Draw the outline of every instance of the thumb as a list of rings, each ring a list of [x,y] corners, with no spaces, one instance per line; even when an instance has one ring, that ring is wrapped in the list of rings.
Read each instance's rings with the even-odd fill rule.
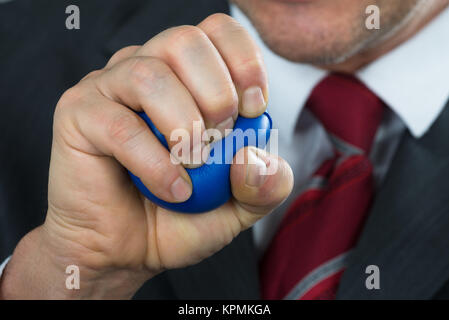
[[[261,218],[272,211],[277,207],[290,195],[293,185],[293,174],[291,169],[287,162],[281,158],[254,147],[247,147],[239,151],[234,158],[234,163],[231,168],[231,183],[234,202],[239,219],[244,228],[248,228]]]
[[[250,147],[239,151],[234,158],[230,173],[233,199],[219,208],[203,214],[182,214],[159,208],[151,224],[157,227],[157,237],[155,232],[148,239],[158,239],[149,244],[154,248],[148,251],[154,253],[156,263],[152,262],[147,263],[159,266],[161,270],[167,268],[178,268],[196,263],[216,252],[225,246],[240,232],[252,226],[255,222],[269,213],[286,199],[290,193],[293,185],[293,176],[291,168],[283,159],[256,148]]]

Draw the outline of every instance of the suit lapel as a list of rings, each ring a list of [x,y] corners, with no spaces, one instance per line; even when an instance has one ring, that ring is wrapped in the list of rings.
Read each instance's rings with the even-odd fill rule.
[[[447,106],[437,121],[427,134],[422,139],[414,139],[409,133],[405,134],[383,185],[378,194],[370,215],[358,244],[351,258],[350,265],[343,276],[337,296],[340,299],[427,299],[432,297],[436,292],[449,278],[449,108]],[[365,285],[365,281],[368,276],[365,272],[367,265],[377,265],[380,270],[380,290],[368,290]]]

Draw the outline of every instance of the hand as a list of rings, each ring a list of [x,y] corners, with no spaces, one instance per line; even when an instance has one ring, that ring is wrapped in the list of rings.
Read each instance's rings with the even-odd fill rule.
[[[246,31],[233,18],[217,13],[196,26],[182,26],[166,30],[148,41],[145,45],[128,47],[117,52],[103,69],[92,72],[62,96],[56,108],[49,181],[48,213],[44,224],[26,236],[18,246],[7,269],[2,287],[3,297],[60,298],[72,297],[95,298],[129,298],[148,279],[164,270],[192,265],[213,254],[231,242],[233,238],[279,205],[290,193],[293,181],[291,169],[285,161],[255,148],[243,149],[246,164],[233,164],[231,170],[233,199],[218,209],[204,214],[193,215],[171,212],[156,206],[142,196],[132,184],[124,167],[140,177],[153,194],[169,202],[182,202],[190,197],[192,190],[191,182],[183,166],[171,163],[170,155],[134,111],[145,111],[167,138],[173,130],[183,128],[192,134],[194,120],[199,122],[203,131],[207,128],[231,129],[237,116],[256,117],[265,112],[268,88],[266,74],[260,52]],[[81,270],[81,290],[70,291],[65,288],[65,267],[76,264]],[[278,168],[274,175],[261,174],[274,164]],[[23,262],[40,269],[32,273]],[[249,157],[255,161],[247,165]],[[172,148],[175,142],[168,142]]]

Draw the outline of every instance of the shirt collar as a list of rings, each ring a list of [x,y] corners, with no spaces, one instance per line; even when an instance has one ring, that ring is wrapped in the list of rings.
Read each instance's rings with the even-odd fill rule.
[[[449,8],[443,12],[412,38],[358,72],[357,76],[393,110],[401,119],[413,135],[418,138],[425,134],[432,125],[444,108],[449,97],[449,86],[446,80],[449,74],[449,60],[446,56],[449,52],[449,23]],[[286,139],[292,139],[297,121],[304,104],[314,87],[326,76],[327,72],[312,66],[289,61],[272,52],[265,44],[250,21],[237,6],[231,4],[231,15],[247,29],[261,48],[270,82],[269,112],[276,127],[282,126],[283,132],[282,136]]]
[[[358,77],[390,107],[402,120],[414,136],[418,138],[424,135],[438,117],[445,106],[449,97],[449,84],[447,80],[449,73],[449,61],[448,56],[449,48],[449,11],[447,8],[416,35],[392,51],[372,63],[358,73]]]

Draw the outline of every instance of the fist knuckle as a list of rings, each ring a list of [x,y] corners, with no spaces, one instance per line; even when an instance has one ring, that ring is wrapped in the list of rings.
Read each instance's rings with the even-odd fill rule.
[[[75,86],[65,91],[61,97],[57,105],[61,108],[63,108],[77,104],[83,99],[84,95],[84,90],[82,90],[80,86]]]
[[[110,139],[117,145],[122,146],[129,144],[138,136],[143,133],[144,129],[140,122],[140,119],[135,115],[131,113],[123,113],[113,117],[110,123],[107,131]]]
[[[215,13],[206,18],[202,23],[203,26],[212,32],[217,31],[220,29],[227,28],[238,28],[240,31],[241,27],[238,22],[228,15],[221,13]]]
[[[156,58],[142,57],[136,57],[131,59],[130,64],[129,70],[130,78],[131,83],[138,88],[142,88],[143,90],[147,90],[153,87],[152,83],[153,84],[158,81],[162,80],[168,76],[170,71],[168,67],[165,63],[160,60]]]
[[[171,184],[177,176],[176,170],[172,170],[175,168],[171,164],[169,160],[155,153],[152,154],[147,157],[147,160],[143,162],[148,166],[145,171],[152,175],[151,176],[152,181],[154,181],[156,187],[160,190],[168,190]]]
[[[262,57],[258,54],[255,55],[255,56],[248,59],[245,59],[237,63],[235,67],[237,71],[241,74],[245,75],[246,74],[256,75],[260,75],[264,69],[264,63]]]
[[[113,62],[118,61],[122,59],[122,57],[126,57],[129,53],[134,51],[137,50],[138,46],[128,46],[121,49],[114,53],[108,62],[108,64],[115,63]]]
[[[222,87],[215,95],[211,96],[208,102],[211,108],[211,112],[215,112],[220,114],[223,113],[234,113],[238,108],[238,96],[235,89],[232,85],[228,85]]]
[[[196,47],[204,43],[207,38],[206,34],[199,28],[195,26],[185,25],[186,26],[174,27],[172,35],[171,42],[175,48]]]
[[[105,71],[101,70],[95,70],[91,72],[89,72],[84,78],[83,77],[81,81],[85,81],[89,79],[91,79],[102,74]]]
[[[264,67],[262,59],[255,58],[250,60],[245,61],[235,67],[235,71],[234,78],[235,83],[242,88],[246,88],[257,85],[261,87],[262,89],[267,87],[267,76]]]
[[[163,185],[168,185],[167,180],[169,180],[169,177],[170,167],[165,159],[163,159],[160,157],[153,157],[151,160],[146,163],[151,163],[150,169],[152,173],[153,171],[153,178],[157,181]]]
[[[79,106],[84,103],[84,101],[86,98],[86,90],[79,84],[65,91],[60,98],[56,106],[54,114],[54,120],[55,124],[59,123],[60,121],[64,121],[64,119],[69,118],[73,115],[73,110],[76,110],[75,106]]]

